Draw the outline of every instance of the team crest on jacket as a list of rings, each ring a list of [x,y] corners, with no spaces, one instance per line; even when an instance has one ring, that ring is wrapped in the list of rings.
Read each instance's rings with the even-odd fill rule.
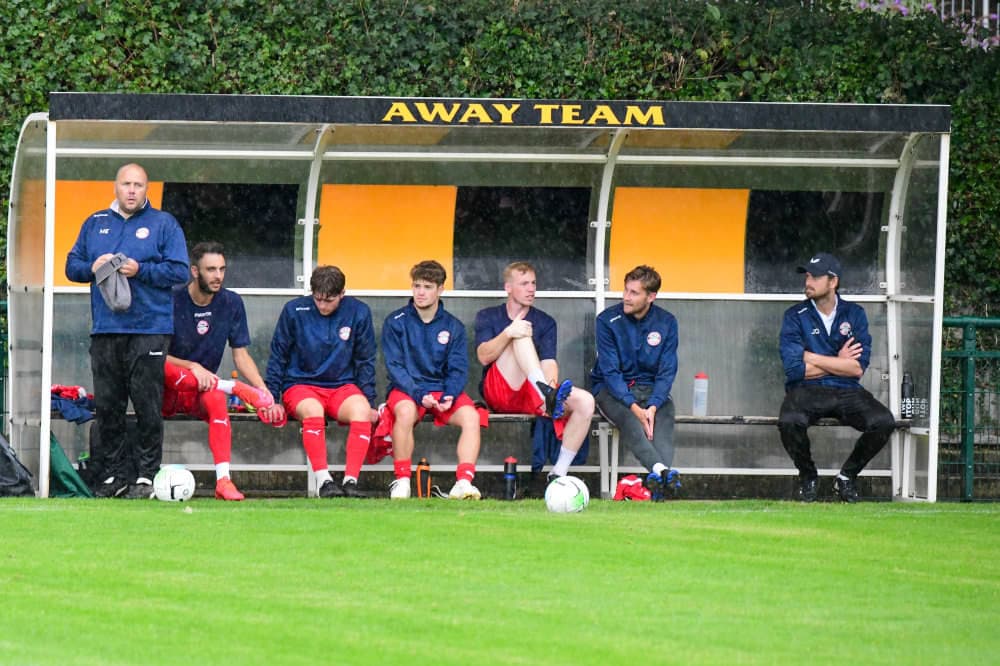
[[[438,333],[437,337],[437,341],[442,345],[446,345],[450,339],[450,335],[449,331],[445,330]]]
[[[208,333],[210,329],[209,321],[202,319],[197,322],[196,327],[196,332],[200,335],[204,335]]]
[[[135,234],[136,238],[140,239],[140,240],[148,238],[150,234],[150,230],[146,227],[141,227],[136,230]]]
[[[646,336],[646,341],[648,345],[653,347],[657,346],[661,343],[662,339],[661,334],[656,331],[652,331]]]
[[[850,335],[852,331],[852,327],[850,323],[845,321],[840,324],[838,329],[841,336],[846,337]]]
[[[344,326],[339,329],[338,334],[341,340],[346,341],[350,338],[351,330],[350,326]]]

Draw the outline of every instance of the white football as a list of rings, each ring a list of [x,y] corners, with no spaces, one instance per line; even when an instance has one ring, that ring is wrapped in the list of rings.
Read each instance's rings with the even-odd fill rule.
[[[154,478],[153,482],[154,496],[161,501],[186,501],[193,496],[196,486],[195,480],[192,473],[181,465],[168,465],[161,468]]]
[[[545,493],[546,506],[550,512],[563,513],[580,512],[586,508],[590,498],[588,488],[584,482],[575,476],[564,476],[554,479],[547,487]]]

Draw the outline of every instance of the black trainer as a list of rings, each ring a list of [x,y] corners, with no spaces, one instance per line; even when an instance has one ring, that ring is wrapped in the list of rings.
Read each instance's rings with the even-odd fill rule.
[[[814,478],[801,479],[798,494],[799,501],[807,503],[815,502],[817,498],[818,483],[818,479]]]
[[[853,479],[849,478],[845,479],[838,476],[834,482],[834,490],[842,501],[848,503],[856,503],[859,499],[857,491],[855,487]]]
[[[523,498],[543,498],[549,482],[548,476],[540,472],[532,472],[526,485],[522,487],[519,483],[518,490],[519,496]]]
[[[551,418],[556,419],[562,417],[565,411],[565,401],[569,396],[573,387],[572,381],[568,379],[562,382],[558,388],[554,388],[543,382],[539,381],[536,384],[542,392],[545,397],[545,404],[546,412]]]
[[[343,497],[354,498],[369,498],[368,494],[358,489],[358,483],[354,480],[350,480],[343,483],[340,488]]]
[[[345,495],[344,491],[341,486],[331,479],[327,479],[319,488],[318,493],[319,498],[327,498],[344,497]]]
[[[154,495],[154,491],[151,480],[141,476],[134,484],[129,485],[127,491],[120,497],[127,499],[152,499]]]
[[[119,477],[111,476],[104,480],[95,490],[95,496],[99,498],[110,498],[117,497],[128,490],[129,486],[128,482]]]

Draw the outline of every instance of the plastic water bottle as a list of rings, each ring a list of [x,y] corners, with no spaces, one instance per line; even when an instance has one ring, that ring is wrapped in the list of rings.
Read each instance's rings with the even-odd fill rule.
[[[511,456],[504,459],[504,471],[505,491],[504,498],[507,500],[515,500],[517,491],[517,459]]]
[[[914,388],[911,374],[908,372],[903,373],[901,392],[901,407],[900,414],[901,418],[909,419],[914,417]]]
[[[692,409],[693,416],[707,416],[708,386],[708,376],[705,372],[700,372],[694,376],[694,387]]]
[[[416,470],[418,498],[429,498],[431,495],[431,479],[429,463],[425,457],[421,457],[417,465]]]

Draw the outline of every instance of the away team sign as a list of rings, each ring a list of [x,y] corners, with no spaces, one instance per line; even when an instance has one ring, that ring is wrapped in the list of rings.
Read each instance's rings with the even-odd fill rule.
[[[389,103],[387,111],[381,118],[382,122],[404,124],[495,125],[537,125],[629,127],[666,127],[663,104],[651,103],[540,102],[472,100],[464,101],[418,101],[400,100]]]
[[[383,125],[406,126],[614,128],[821,131],[946,132],[950,130],[950,107],[939,105],[892,105],[669,101],[543,100],[516,99],[349,97],[246,95],[83,93],[53,93],[49,97],[49,120],[168,121],[256,123],[305,123],[337,125]]]

